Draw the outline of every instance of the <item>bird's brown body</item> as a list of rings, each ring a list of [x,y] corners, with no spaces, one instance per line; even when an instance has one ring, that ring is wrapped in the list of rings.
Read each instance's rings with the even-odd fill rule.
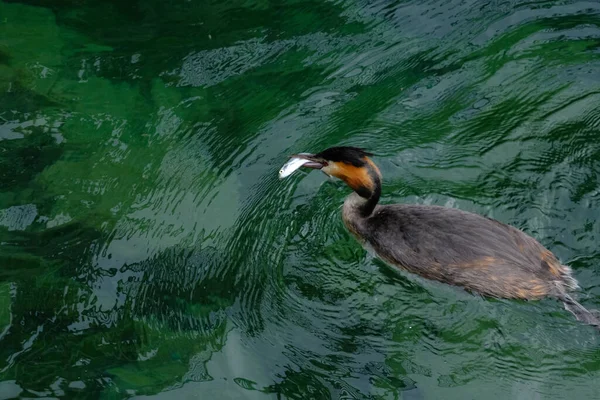
[[[554,255],[535,240],[521,231],[505,224],[468,212],[443,207],[411,205],[378,205],[370,216],[362,218],[355,206],[357,199],[350,197],[345,203],[343,210],[343,219],[346,226],[358,240],[371,247],[380,258],[397,267],[426,278],[459,286],[481,294],[500,298],[539,299],[549,295],[557,297],[566,291],[576,288],[577,284],[571,276],[570,268],[561,264]]]
[[[334,147],[314,155],[306,154],[295,156],[310,160],[304,167],[319,169],[346,182],[354,191],[345,201],[342,216],[345,226],[366,247],[372,248],[376,255],[391,265],[426,278],[458,286],[483,295],[500,298],[534,300],[550,296],[563,301],[566,309],[570,311],[580,320],[592,325],[600,326],[600,320],[595,312],[591,312],[572,299],[568,292],[578,287],[570,268],[560,263],[556,257],[536,240],[520,230],[496,220],[461,210],[446,207],[402,204],[378,205],[381,192],[381,173],[369,157],[369,153],[355,147]]]

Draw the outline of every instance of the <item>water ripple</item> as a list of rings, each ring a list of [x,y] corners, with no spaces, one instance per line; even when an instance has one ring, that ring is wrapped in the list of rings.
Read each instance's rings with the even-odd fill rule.
[[[0,113],[0,185],[0,258],[7,267],[0,275],[0,296],[1,367],[5,386],[26,396],[69,396],[95,392],[107,397],[207,393],[229,397],[342,398],[594,397],[592,381],[599,375],[597,334],[576,321],[556,301],[524,302],[490,300],[400,272],[369,255],[344,229],[340,209],[349,188],[316,172],[301,171],[282,181],[275,174],[290,154],[343,144],[358,145],[373,151],[384,176],[382,201],[447,205],[497,218],[531,233],[573,268],[582,285],[581,303],[600,309],[598,190],[600,102],[600,7],[594,1],[519,1],[345,1],[242,4],[237,2],[64,3],[30,6],[28,1],[1,3],[0,100],[8,106]]]

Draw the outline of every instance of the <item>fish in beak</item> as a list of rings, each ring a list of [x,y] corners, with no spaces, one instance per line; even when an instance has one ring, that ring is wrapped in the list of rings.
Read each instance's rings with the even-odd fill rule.
[[[326,161],[310,153],[299,153],[291,156],[289,161],[283,165],[279,172],[279,176],[281,179],[289,176],[298,169],[302,167],[314,169],[319,169],[319,170],[328,165]]]

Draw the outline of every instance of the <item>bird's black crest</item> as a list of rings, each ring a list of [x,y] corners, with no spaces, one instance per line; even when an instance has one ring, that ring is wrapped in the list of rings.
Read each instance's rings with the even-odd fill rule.
[[[365,161],[364,158],[368,156],[372,156],[373,154],[362,149],[357,147],[345,146],[339,147],[332,147],[325,150],[315,155],[329,161],[338,162],[342,162],[350,164],[357,167],[361,167],[365,165]]]

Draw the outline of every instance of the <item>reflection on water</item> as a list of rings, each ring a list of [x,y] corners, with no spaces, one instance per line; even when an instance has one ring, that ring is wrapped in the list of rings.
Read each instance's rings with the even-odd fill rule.
[[[228,398],[466,398],[593,398],[596,390],[591,382],[600,376],[599,340],[592,328],[579,324],[553,300],[529,303],[483,299],[453,288],[397,273],[363,251],[344,229],[338,212],[348,189],[317,174],[299,173],[281,182],[276,173],[289,154],[346,143],[372,149],[384,175],[383,202],[440,204],[481,213],[512,224],[533,235],[573,267],[582,287],[581,302],[589,308],[600,308],[599,191],[600,146],[600,4],[580,1],[492,2],[461,1],[395,2],[382,1],[296,2],[76,2],[0,1],[0,228],[0,388],[1,398],[94,396],[127,397],[213,396]]]

